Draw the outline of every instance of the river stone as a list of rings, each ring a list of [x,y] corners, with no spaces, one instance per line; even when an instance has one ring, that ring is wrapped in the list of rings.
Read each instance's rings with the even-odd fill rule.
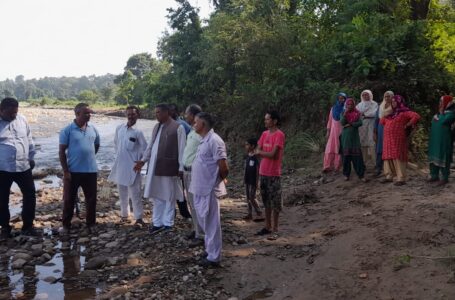
[[[23,267],[27,262],[26,260],[20,258],[13,261],[12,265],[11,265],[13,269],[19,269]]]
[[[90,240],[90,238],[86,237],[82,237],[77,240],[77,244],[81,244],[88,243]]]
[[[114,248],[118,246],[118,242],[116,241],[112,241],[114,242],[110,242],[105,245],[107,248]]]
[[[31,245],[31,249],[34,250],[42,250],[43,246],[42,244],[33,244],[35,245]]]
[[[104,234],[100,234],[99,237],[99,238],[104,239],[111,239],[113,236],[113,234],[107,233],[102,233]]]
[[[44,261],[48,261],[52,259],[52,256],[50,254],[46,253],[44,253],[41,257],[42,260]]]
[[[22,259],[26,261],[29,261],[33,259],[33,258],[30,254],[26,253],[19,252],[21,253],[16,253],[13,258],[13,261],[20,259]]]
[[[58,279],[52,276],[49,276],[43,279],[44,281],[52,284],[53,283],[57,282]]]
[[[86,262],[85,269],[90,270],[98,269],[103,267],[107,262],[107,258],[105,257],[93,257],[95,258],[91,258],[87,263]]]

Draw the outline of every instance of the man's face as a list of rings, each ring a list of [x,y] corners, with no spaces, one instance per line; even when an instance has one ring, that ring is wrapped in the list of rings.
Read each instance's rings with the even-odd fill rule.
[[[205,124],[204,124],[203,120],[198,117],[196,117],[194,121],[194,125],[193,126],[196,133],[201,134],[203,132]]]
[[[188,110],[186,110],[185,113],[185,118],[187,122],[191,125],[194,123],[195,119],[194,115]]]
[[[169,111],[164,110],[158,107],[156,108],[155,109],[155,115],[158,122],[162,123],[167,121],[169,117]]]
[[[92,110],[88,107],[84,107],[76,114],[76,118],[81,121],[86,123],[87,122],[89,121],[91,116]]]
[[[266,114],[264,118],[264,123],[266,128],[271,128],[275,126],[276,122],[276,120],[273,120],[269,114]]]
[[[0,111],[0,112],[2,119],[3,119],[10,122],[11,121],[15,120],[17,116],[18,111],[18,107],[8,107],[3,110]]]
[[[126,111],[127,121],[128,119],[128,124],[131,126],[135,124],[136,124],[138,117],[139,119],[139,115],[136,110],[137,109],[129,109]]]

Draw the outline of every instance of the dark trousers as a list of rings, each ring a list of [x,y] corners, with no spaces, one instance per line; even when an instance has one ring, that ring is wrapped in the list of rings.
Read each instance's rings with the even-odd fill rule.
[[[246,184],[248,183],[245,184],[246,190],[246,197],[248,205],[248,214],[252,215],[253,207],[256,213],[256,214],[260,214],[261,212],[258,201],[256,199],[256,195],[257,185],[255,184]]]
[[[350,177],[351,171],[351,162],[359,178],[363,178],[364,177],[365,167],[362,155],[358,155],[352,156],[354,155],[346,155],[344,156],[343,157],[343,175],[347,177]]]
[[[63,213],[62,222],[64,227],[69,228],[71,227],[71,222],[73,215],[78,189],[80,186],[82,189],[85,197],[86,215],[86,223],[88,227],[96,224],[96,212],[97,190],[97,173],[71,173],[71,180],[64,180],[63,191]]]
[[[383,171],[384,161],[383,163],[382,157],[382,153],[377,153],[376,156],[376,163],[375,168],[378,173]]]
[[[10,189],[14,181],[19,187],[23,196],[22,213],[23,229],[32,228],[35,217],[36,199],[36,192],[31,169],[28,170],[23,172],[10,172],[0,171],[0,226],[2,226],[2,230],[6,230],[10,233],[11,229],[9,223],[10,219],[9,204]]]

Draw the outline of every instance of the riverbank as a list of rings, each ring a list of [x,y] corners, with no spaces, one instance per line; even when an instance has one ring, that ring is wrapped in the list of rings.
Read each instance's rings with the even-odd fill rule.
[[[197,265],[202,248],[189,248],[185,237],[191,226],[177,214],[175,230],[151,237],[146,229],[135,228],[132,223],[120,224],[118,198],[115,186],[106,180],[109,171],[101,171],[99,177],[97,217],[98,226],[95,233],[89,234],[85,231],[84,221],[76,217],[72,220],[76,231],[68,237],[59,236],[58,229],[61,225],[62,187],[42,187],[38,192],[36,226],[45,233],[42,238],[30,238],[17,235],[21,225],[20,216],[13,219],[15,237],[0,246],[0,299],[61,299],[66,298],[89,299],[101,298],[135,299],[330,299],[455,299],[455,293],[455,229],[453,225],[455,214],[453,183],[440,188],[425,182],[425,176],[420,171],[410,170],[408,184],[400,187],[379,183],[380,179],[374,178],[371,167],[367,169],[368,184],[353,178],[347,182],[338,174],[321,176],[319,156],[309,157],[301,169],[285,169],[282,180],[285,207],[281,215],[280,236],[275,240],[254,235],[264,224],[242,220],[247,211],[242,182],[242,161],[238,158],[231,161],[232,170],[228,182],[228,196],[220,201],[223,233],[223,255],[222,268],[204,270]],[[145,222],[150,222],[150,204],[145,200]],[[15,192],[11,197],[19,201],[20,193]],[[49,114],[48,118],[60,118]]]

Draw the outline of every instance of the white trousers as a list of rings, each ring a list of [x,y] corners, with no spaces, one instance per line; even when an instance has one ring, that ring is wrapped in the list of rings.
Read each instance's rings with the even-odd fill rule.
[[[121,217],[125,218],[129,216],[129,199],[131,199],[133,210],[135,220],[142,219],[143,215],[143,205],[141,191],[141,175],[137,175],[135,180],[131,186],[126,186],[118,184],[118,189],[120,201],[120,205]]]
[[[153,226],[161,227],[162,226],[168,226],[172,227],[174,224],[175,212],[175,208],[176,202],[175,198],[169,201],[156,198],[149,198],[153,200],[153,205],[152,220]]]
[[[208,255],[207,258],[210,261],[217,262],[221,261],[222,240],[219,203],[213,190],[209,195],[205,196],[201,196],[195,195],[193,200],[199,223],[202,229],[205,233],[205,243],[206,251]]]
[[[191,172],[185,171],[184,172],[184,192],[189,203],[191,214],[192,215],[193,229],[195,232],[195,237],[198,238],[202,238],[204,237],[204,233],[198,221],[197,213],[194,206],[193,194],[188,191],[189,188],[191,183]]]

